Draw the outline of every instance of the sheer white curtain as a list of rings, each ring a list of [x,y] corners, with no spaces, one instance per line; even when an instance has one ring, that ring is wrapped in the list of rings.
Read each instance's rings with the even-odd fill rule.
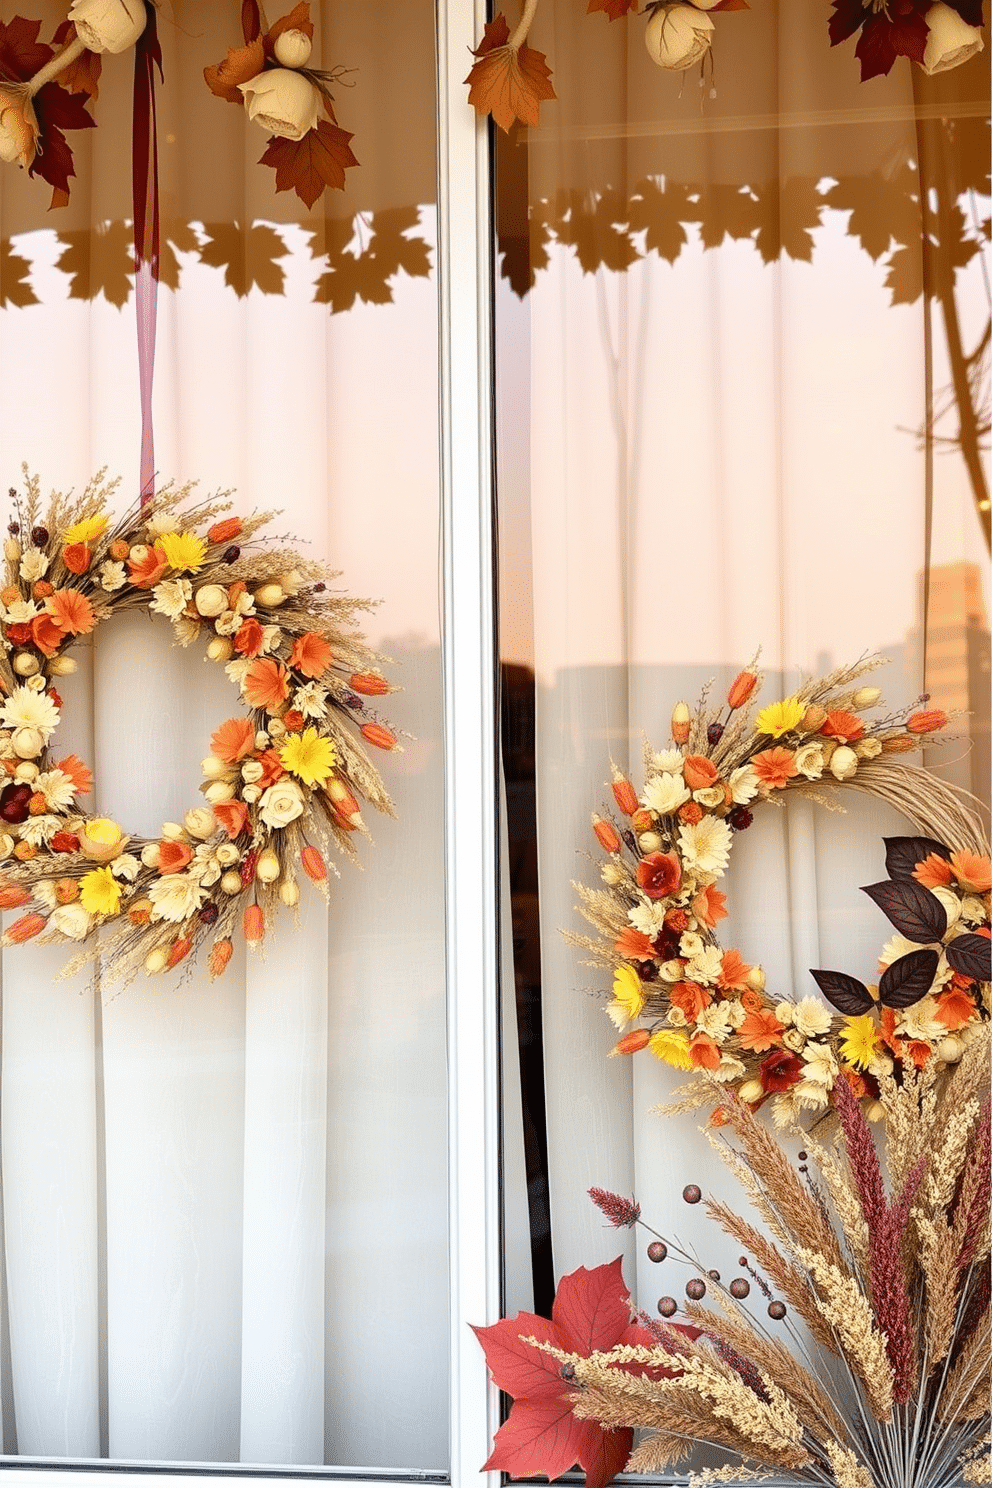
[[[443,915],[437,578],[436,290],[425,272],[391,275],[391,303],[364,303],[361,294],[338,315],[313,294],[345,248],[359,261],[379,220],[429,246],[433,229],[433,16],[430,4],[314,5],[322,63],[359,69],[338,105],[363,166],[349,175],[349,194],[307,213],[295,197],[275,197],[272,172],[257,166],[265,135],[204,89],[200,71],[240,40],[238,5],[177,3],[159,12],[167,80],[159,95],[164,232],[180,245],[179,289],[161,287],[155,405],[159,474],[234,491],[235,510],[281,509],[273,529],[341,572],[341,589],[386,601],[365,626],[372,642],[396,659],[390,717],[413,737],[383,764],[399,819],[375,821],[358,870],[344,862],[329,901],[304,893],[298,929],[287,911],[262,956],[239,956],[216,985],[201,966],[105,995],[86,978],[56,979],[66,956],[44,947],[4,953],[2,991],[3,1327],[0,1336],[3,1451],[22,1456],[443,1469],[447,1452]],[[29,265],[35,301],[0,313],[0,350],[8,381],[0,413],[3,487],[18,484],[23,459],[49,488],[80,490],[98,465],[122,476],[121,507],[136,493],[139,428],[133,301],[115,306],[110,260],[129,207],[130,62],[108,59],[92,139],[75,138],[78,177],[65,215],[45,217],[45,188],[4,167],[0,184],[3,235]],[[101,630],[66,689],[62,745],[83,755],[96,770],[96,806],[134,831],[151,834],[192,805],[211,731],[238,706],[227,680],[144,615]],[[52,266],[69,242],[78,281]],[[385,1369],[383,1358],[417,1358],[416,1371]],[[407,150],[401,162],[389,142],[401,127]],[[65,12],[48,4],[46,36]]]
[[[544,5],[533,42],[555,62],[560,103],[542,106],[542,130],[528,132],[531,252],[552,222],[547,261],[522,304],[503,286],[505,566],[504,658],[534,665],[537,703],[537,798],[552,1229],[556,1275],[629,1251],[627,1277],[645,1306],[683,1284],[646,1260],[632,1237],[607,1227],[584,1193],[593,1184],[637,1196],[650,1222],[695,1244],[709,1265],[732,1269],[737,1257],[679,1198],[686,1182],[719,1188],[723,1173],[691,1117],[663,1121],[647,1112],[684,1078],[647,1056],[606,1060],[616,1034],[604,1013],[609,977],[586,966],[558,929],[582,930],[572,879],[595,885],[599,858],[588,817],[609,798],[610,758],[640,781],[642,737],[667,745],[671,707],[714,676],[717,696],[760,644],[769,701],[790,691],[800,672],[823,672],[872,650],[893,658],[877,678],[892,703],[909,702],[924,688],[920,581],[928,558],[948,571],[982,561],[982,538],[962,460],[953,450],[935,463],[931,552],[927,547],[926,364],[923,302],[892,304],[885,272],[846,231],[847,213],[827,210],[807,221],[796,201],[823,199],[839,182],[870,203],[877,181],[918,170],[910,64],[859,90],[854,55],[829,51],[823,7],[767,4],[717,18],[716,97],[651,67],[634,16],[609,28],[601,15],[576,20],[569,6]],[[804,802],[760,809],[734,848],[722,941],[762,964],[783,998],[816,992],[807,968],[824,965],[868,976],[887,929],[857,888],[883,875],[882,835],[906,829],[894,813],[855,795],[845,818]],[[910,195],[898,220],[887,220],[880,192],[873,231],[920,267],[922,221]],[[978,342],[989,310],[977,261],[959,275],[958,300],[968,347]],[[648,199],[651,185],[670,200],[682,191],[684,228],[663,232],[631,198]],[[528,571],[534,617],[518,602],[513,563]],[[939,330],[934,333],[935,384],[950,380]],[[735,228],[740,201],[756,203],[750,228]]]

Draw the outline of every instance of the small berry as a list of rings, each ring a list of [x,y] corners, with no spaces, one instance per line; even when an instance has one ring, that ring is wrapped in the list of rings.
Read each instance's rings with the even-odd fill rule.
[[[777,1321],[782,1319],[786,1316],[787,1310],[785,1304],[780,1301],[772,1301],[769,1305],[767,1310],[769,1317]]]
[[[687,1296],[692,1300],[699,1301],[706,1295],[706,1283],[700,1278],[692,1278],[686,1285],[685,1291]]]
[[[312,592],[316,594],[322,593],[326,591],[326,583],[320,582],[313,586]]]
[[[688,1204],[694,1205],[700,1202],[702,1195],[701,1188],[696,1184],[689,1184],[683,1189],[682,1196],[684,1201]]]
[[[749,1266],[749,1260],[747,1256],[741,1255],[739,1258],[738,1263],[740,1267],[745,1268]]]
[[[211,925],[215,923],[219,916],[219,910],[217,905],[212,902],[208,902],[199,910],[199,918],[202,923],[206,925]]]
[[[222,553],[222,562],[228,564],[232,564],[238,560],[240,556],[240,548],[236,545],[231,545]]]
[[[669,1296],[664,1296],[657,1302],[657,1309],[660,1315],[667,1318],[673,1316],[678,1309],[675,1299]]]
[[[49,532],[44,526],[36,525],[31,532],[31,539],[33,544],[40,548],[46,546],[49,540]]]
[[[739,1300],[746,1298],[750,1292],[750,1285],[746,1279],[742,1278],[735,1278],[731,1283],[729,1289],[732,1296]]]
[[[737,805],[728,813],[727,822],[734,831],[744,831],[753,821],[753,813],[742,805]]]
[[[800,1150],[797,1155],[800,1162],[806,1162],[808,1158],[808,1153],[804,1150]]]
[[[652,1241],[647,1248],[647,1256],[653,1262],[660,1262],[666,1259],[668,1252],[667,1245],[661,1241]]]
[[[8,524],[8,531],[10,535],[15,536],[20,532],[20,525],[17,521],[11,520]]]
[[[708,726],[707,733],[707,738],[708,742],[711,746],[715,746],[719,742],[723,735],[724,731],[724,725],[719,722],[713,722]]]
[[[714,1269],[710,1269],[707,1273],[710,1279],[716,1282],[720,1282],[720,1274],[718,1270]]]

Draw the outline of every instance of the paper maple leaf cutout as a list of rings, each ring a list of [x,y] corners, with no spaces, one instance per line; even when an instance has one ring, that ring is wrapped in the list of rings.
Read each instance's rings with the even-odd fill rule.
[[[905,56],[922,65],[929,29],[924,14],[931,0],[904,0],[894,16],[887,9],[876,11],[864,0],[833,0],[834,13],[829,22],[830,45],[836,45],[861,29],[855,53],[861,64],[861,82],[889,73],[898,56]]]
[[[560,1362],[523,1340],[530,1336],[566,1352],[586,1356],[623,1344],[651,1346],[656,1342],[648,1331],[630,1321],[630,1300],[618,1259],[590,1270],[582,1268],[562,1278],[554,1300],[551,1320],[524,1312],[487,1327],[474,1327],[496,1385],[515,1400],[508,1417],[496,1434],[492,1453],[482,1470],[502,1470],[515,1478],[542,1475],[555,1480],[577,1463],[585,1471],[588,1488],[603,1488],[623,1469],[632,1449],[633,1433],[631,1429],[605,1429],[596,1422],[575,1417],[569,1397],[574,1388],[562,1378]]]
[[[352,134],[325,120],[321,120],[299,142],[273,136],[258,163],[273,166],[276,171],[276,191],[293,189],[310,209],[325,188],[345,189],[345,169],[359,164],[350,147]]]
[[[469,101],[480,114],[490,113],[499,127],[508,132],[515,118],[530,126],[538,126],[540,102],[556,98],[545,56],[527,45],[525,41],[515,46],[509,45],[509,26],[501,12],[486,26],[483,40],[473,54],[478,59],[465,80],[470,86]]]

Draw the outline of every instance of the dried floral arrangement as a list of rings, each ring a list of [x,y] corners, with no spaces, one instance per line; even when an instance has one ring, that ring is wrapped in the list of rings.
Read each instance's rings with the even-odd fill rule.
[[[673,1295],[656,1302],[663,1321],[643,1310],[624,1315],[619,1263],[601,1269],[600,1294],[611,1290],[614,1316],[597,1329],[571,1329],[555,1303],[556,1327],[527,1313],[477,1331],[496,1382],[517,1398],[486,1465],[517,1475],[558,1475],[579,1460],[592,1488],[602,1488],[618,1471],[657,1472],[681,1465],[700,1444],[731,1454],[730,1464],[689,1472],[690,1488],[775,1478],[847,1488],[941,1488],[992,1481],[989,1427],[992,1350],[990,1327],[990,1029],[986,1023],[947,1081],[938,1081],[935,1065],[881,1078],[880,1097],[886,1116],[882,1156],[847,1078],[836,1083],[834,1130],[803,1138],[796,1163],[740,1100],[727,1102],[725,1128],[707,1133],[761,1221],[761,1228],[721,1199],[706,1198],[707,1215],[742,1247],[741,1273],[728,1283],[701,1259],[650,1229],[649,1260],[689,1267],[681,1314],[689,1328],[671,1323],[680,1309]],[[614,1226],[642,1225],[640,1205],[605,1190],[591,1189],[590,1196]],[[595,1274],[581,1271],[561,1282],[559,1297],[575,1287]],[[691,1205],[704,1200],[699,1185],[689,1184],[682,1196]]]
[[[374,602],[334,594],[327,585],[337,576],[260,533],[275,513],[229,517],[226,494],[194,504],[190,486],[168,486],[115,521],[107,506],[117,487],[98,474],[78,499],[55,494],[44,504],[37,479],[25,473],[25,493],[10,492],[14,512],[4,545],[4,584],[0,591],[0,768],[8,778],[0,793],[0,908],[25,910],[3,933],[5,946],[38,940],[86,946],[68,964],[67,973],[95,960],[109,983],[174,967],[208,940],[211,975],[224,972],[239,932],[251,948],[261,944],[276,908],[299,903],[299,869],[327,895],[326,848],[333,845],[354,857],[354,835],[366,832],[359,801],[391,814],[392,802],[363,745],[399,749],[396,736],[365,703],[394,690],[355,625]],[[167,618],[181,647],[207,640],[206,653],[236,685],[247,713],[220,723],[203,764],[205,802],[149,840],[85,809],[79,800],[93,788],[93,774],[75,754],[56,760],[51,747],[63,706],[56,680],[76,670],[72,645],[116,614],[137,608]]]
[[[0,24],[0,161],[17,164],[52,185],[52,207],[66,206],[75,169],[65,131],[97,126],[86,104],[97,101],[103,57],[135,50],[135,152],[155,175],[154,73],[163,74],[153,0],[72,0],[66,20],[57,28],[50,43],[38,41],[42,21],[19,16]],[[247,0],[240,6],[244,46],[230,50],[224,62],[204,68],[205,82],[218,97],[238,104],[271,136],[260,162],[276,169],[275,191],[293,190],[311,208],[326,188],[344,189],[346,170],[358,164],[350,146],[351,135],[338,126],[328,85],[341,75],[311,66],[314,28],[306,0],[269,25],[259,0]]]
[[[659,752],[645,744],[642,792],[614,765],[614,812],[591,817],[595,835],[607,855],[598,889],[576,883],[581,911],[598,935],[567,937],[613,973],[613,995],[606,1012],[622,1032],[614,1054],[649,1053],[698,1077],[674,1103],[688,1110],[710,1099],[714,1079],[755,1109],[771,1098],[775,1120],[788,1125],[804,1114],[826,1110],[842,1069],[873,1115],[881,1116],[880,1078],[935,1062],[947,1068],[956,1064],[990,1012],[990,859],[977,803],[902,757],[946,728],[949,718],[923,700],[895,712],[880,712],[881,691],[859,680],[881,660],[874,658],[803,683],[794,695],[753,711],[761,679],[753,663],[734,678],[723,706],[713,707],[707,689],[694,710],[680,701],[673,710],[671,746]],[[839,798],[853,790],[867,792],[901,809],[923,835],[887,839],[888,880],[865,888],[896,930],[881,950],[878,984],[870,986],[842,971],[812,971],[831,1008],[815,996],[772,996],[763,969],[718,943],[714,927],[727,915],[726,897],[717,887],[736,836],[750,825],[760,804],[800,794],[841,810]]]
[[[832,0],[834,13],[829,22],[829,39],[832,46],[860,33],[855,53],[861,65],[861,82],[889,73],[898,56],[908,57],[930,75],[957,67],[983,48],[982,0],[898,0],[898,4],[877,0]],[[538,0],[523,0],[520,18],[512,30],[502,10],[497,11],[474,54],[477,59],[465,81],[470,86],[469,101],[480,114],[489,114],[507,132],[516,120],[536,128],[541,103],[556,97],[546,56],[526,43],[538,9]],[[722,11],[750,9],[748,0],[649,0],[640,12],[637,0],[588,0],[587,13],[602,12],[612,22],[637,12],[647,18],[643,37],[650,60],[667,71],[682,72],[698,65],[702,82],[712,64],[711,49],[716,29],[711,15]]]

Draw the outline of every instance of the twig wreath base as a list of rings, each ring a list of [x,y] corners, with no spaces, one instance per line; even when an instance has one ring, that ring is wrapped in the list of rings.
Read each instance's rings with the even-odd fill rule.
[[[252,948],[261,944],[279,906],[296,907],[301,872],[327,894],[327,849],[333,845],[355,858],[354,836],[366,832],[360,801],[392,815],[392,802],[363,745],[392,750],[400,746],[368,701],[393,690],[355,623],[375,602],[341,596],[328,588],[336,574],[259,534],[275,513],[225,517],[229,493],[194,504],[190,485],[167,487],[114,522],[107,505],[117,486],[99,474],[76,500],[54,493],[44,508],[37,479],[25,472],[25,495],[10,491],[13,512],[4,546],[4,585],[0,590],[0,759],[0,908],[25,911],[3,933],[4,946],[37,940],[83,946],[64,971],[65,976],[97,961],[104,982],[172,969],[208,940],[210,974],[224,972],[239,933]],[[248,712],[220,722],[203,763],[203,802],[149,840],[102,816],[88,814],[80,799],[92,790],[93,774],[75,754],[56,759],[51,745],[63,708],[56,681],[77,668],[71,646],[117,613],[140,608],[170,621],[176,642],[186,648],[206,639],[206,657],[225,668]]]
[[[793,695],[752,714],[760,679],[754,664],[737,674],[723,706],[714,708],[706,691],[694,710],[680,701],[672,712],[672,745],[659,752],[645,744],[643,792],[613,765],[614,812],[592,816],[593,830],[606,855],[599,889],[577,884],[581,912],[599,934],[567,937],[594,955],[590,964],[613,970],[613,997],[606,1011],[622,1034],[612,1053],[633,1054],[643,1049],[696,1077],[666,1110],[686,1110],[718,1102],[720,1085],[755,1110],[771,1098],[775,1120],[786,1126],[827,1109],[842,1070],[871,1115],[881,1117],[879,1079],[935,1061],[953,1067],[990,1015],[990,866],[988,841],[977,801],[902,758],[945,730],[949,718],[922,698],[910,707],[879,717],[880,689],[858,683],[882,659],[872,658],[805,684]],[[865,888],[896,928],[880,955],[878,985],[868,985],[843,971],[811,970],[830,1006],[800,991],[773,997],[762,968],[719,946],[714,927],[727,915],[726,896],[718,890],[735,836],[749,826],[760,803],[800,793],[836,810],[850,791],[864,791],[900,809],[921,835],[886,839],[888,880]]]

